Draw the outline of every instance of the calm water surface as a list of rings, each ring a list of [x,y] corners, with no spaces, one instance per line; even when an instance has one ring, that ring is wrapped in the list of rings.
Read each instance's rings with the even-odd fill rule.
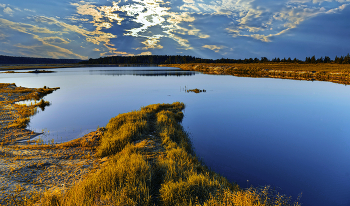
[[[350,87],[333,83],[257,78],[242,78],[230,76],[214,76],[191,72],[175,71],[172,67],[168,72],[162,68],[124,68],[82,68],[56,69],[57,73],[29,74],[0,74],[0,83],[15,83],[19,86],[32,87],[62,87],[44,98],[53,104],[30,119],[30,128],[38,132],[45,131],[41,137],[46,141],[53,139],[57,142],[73,139],[108,123],[109,119],[121,113],[137,110],[142,106],[158,103],[169,103],[180,101],[186,104],[183,126],[190,134],[197,154],[210,167],[230,180],[239,183],[241,187],[265,185],[270,185],[281,193],[296,197],[302,192],[301,202],[305,205],[350,205]],[[205,89],[207,92],[197,94],[184,92],[185,87],[189,89]]]

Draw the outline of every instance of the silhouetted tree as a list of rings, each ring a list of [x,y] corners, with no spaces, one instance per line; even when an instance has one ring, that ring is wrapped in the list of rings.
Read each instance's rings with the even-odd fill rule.
[[[326,56],[325,55],[324,62],[325,63],[330,63],[331,61],[330,57]]]

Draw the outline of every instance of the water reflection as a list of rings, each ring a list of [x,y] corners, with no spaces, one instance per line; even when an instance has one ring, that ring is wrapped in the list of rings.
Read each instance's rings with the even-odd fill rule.
[[[120,76],[125,75],[144,76],[190,76],[195,75],[195,72],[191,71],[173,70],[91,70],[89,71],[90,75],[105,75]]]

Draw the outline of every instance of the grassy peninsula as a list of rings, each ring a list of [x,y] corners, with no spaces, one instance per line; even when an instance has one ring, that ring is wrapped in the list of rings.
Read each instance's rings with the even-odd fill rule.
[[[201,163],[193,152],[190,139],[180,124],[183,117],[182,109],[186,106],[182,103],[176,102],[172,104],[155,104],[144,107],[140,110],[118,115],[110,120],[96,150],[96,158],[102,158],[104,163],[99,170],[91,172],[64,192],[46,193],[38,200],[42,205],[165,205],[274,205],[300,205],[286,196],[275,193],[267,187],[258,189],[258,188],[241,189],[238,185],[231,183],[226,179],[210,170]]]

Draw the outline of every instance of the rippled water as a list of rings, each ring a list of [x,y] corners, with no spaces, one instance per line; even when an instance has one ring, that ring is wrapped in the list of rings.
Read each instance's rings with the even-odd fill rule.
[[[15,83],[19,86],[32,87],[62,87],[44,98],[53,104],[30,119],[30,128],[36,131],[45,131],[41,137],[45,140],[65,141],[76,138],[92,130],[106,125],[110,118],[122,113],[137,110],[142,106],[157,103],[169,103],[180,101],[186,104],[183,126],[190,134],[197,154],[210,167],[243,187],[269,184],[280,192],[295,197],[302,192],[301,202],[305,205],[350,205],[350,110],[350,87],[332,83],[259,78],[242,78],[230,76],[222,76],[206,75],[193,72],[177,71],[172,68],[159,68],[155,67],[139,68],[105,67],[101,68],[82,68],[56,69],[57,73],[29,74],[0,74],[0,81],[4,83]],[[185,89],[205,89],[206,93],[186,93]]]

